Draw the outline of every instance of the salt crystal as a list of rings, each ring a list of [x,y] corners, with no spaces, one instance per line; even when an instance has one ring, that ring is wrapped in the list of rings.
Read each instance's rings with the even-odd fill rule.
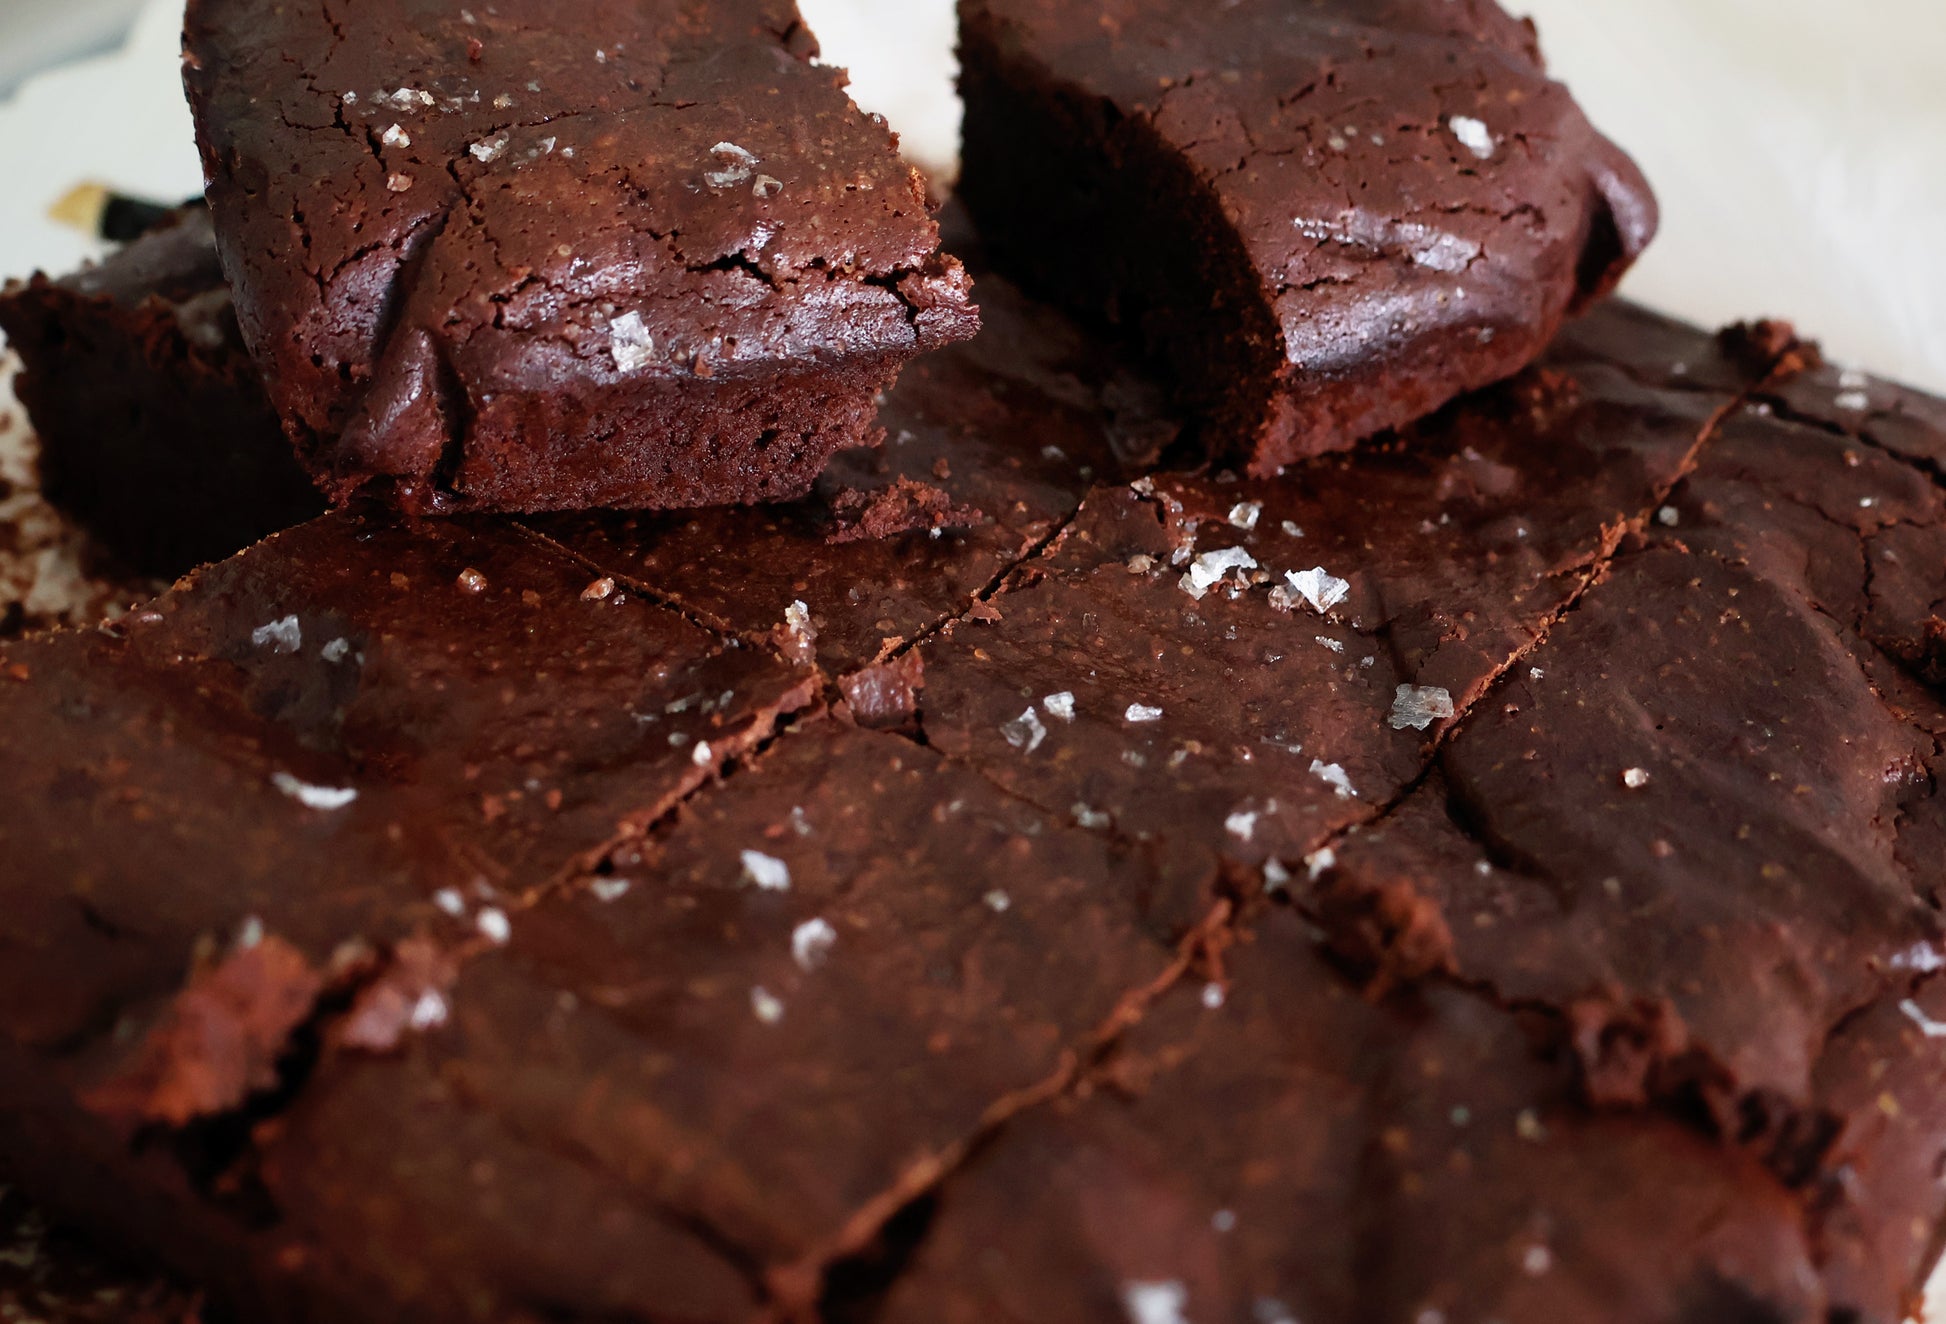
[[[1314,759],[1310,769],[1311,773],[1334,789],[1339,798],[1356,798],[1357,794],[1344,768],[1337,764],[1324,764],[1322,760]]]
[[[1535,1111],[1528,1109],[1517,1115],[1515,1128],[1517,1135],[1523,1140],[1533,1143],[1538,1143],[1545,1140],[1548,1134],[1546,1128]]]
[[[1241,502],[1232,507],[1228,514],[1228,520],[1231,525],[1243,531],[1254,531],[1259,523],[1263,507],[1261,502]]]
[[[1254,1324],[1298,1324],[1289,1308],[1282,1302],[1272,1298],[1260,1298],[1253,1303],[1252,1309]]]
[[[821,918],[815,918],[798,925],[793,932],[791,942],[792,956],[797,965],[808,974],[824,963],[837,940],[837,933],[830,924]]]
[[[1860,370],[1847,368],[1839,372],[1838,383],[1841,390],[1863,390],[1870,386],[1870,379],[1868,375]]]
[[[432,898],[436,907],[453,918],[463,918],[465,911],[465,901],[462,895],[457,889],[448,887],[440,890]]]
[[[1275,892],[1285,889],[1291,881],[1291,875],[1279,860],[1273,858],[1266,861],[1263,867],[1263,874],[1266,892]]]
[[[1530,679],[1537,682],[1543,680],[1546,674],[1543,668],[1537,667],[1531,667],[1529,670]]]
[[[585,588],[580,596],[582,601],[587,602],[602,601],[612,596],[616,588],[615,579],[604,577],[593,581]]]
[[[1646,769],[1635,767],[1626,770],[1622,775],[1623,784],[1630,790],[1640,790],[1647,786],[1652,778]]]
[[[1838,408],[1851,412],[1864,412],[1870,409],[1870,399],[1863,391],[1846,391],[1837,395],[1834,402]]]
[[[411,138],[403,129],[401,125],[395,123],[386,130],[381,140],[384,145],[394,147],[403,148],[411,146]]]
[[[510,142],[509,136],[503,134],[497,137],[472,144],[468,150],[475,159],[482,164],[490,164],[504,154]]]
[[[1449,128],[1457,140],[1477,157],[1484,159],[1492,156],[1495,150],[1495,140],[1485,123],[1478,119],[1466,116],[1451,116],[1448,122]]]
[[[1129,705],[1125,712],[1125,720],[1131,724],[1142,724],[1158,722],[1163,718],[1165,712],[1161,708],[1148,706],[1137,703]]]
[[[785,627],[790,633],[803,637],[812,635],[812,629],[809,608],[802,600],[795,600],[787,607],[784,614]]]
[[[448,1006],[444,997],[435,990],[424,990],[415,1002],[409,1017],[410,1028],[418,1032],[425,1032],[443,1025],[447,1022],[449,1014]]]
[[[260,918],[253,916],[245,920],[239,930],[235,945],[242,950],[249,950],[261,945],[265,935],[265,926]]]
[[[1417,687],[1403,684],[1397,687],[1394,705],[1388,722],[1396,730],[1414,729],[1425,731],[1436,721],[1452,718],[1456,711],[1450,694],[1445,688],[1429,687]]]
[[[1315,882],[1326,872],[1336,867],[1337,861],[1335,851],[1330,848],[1322,848],[1307,856],[1305,862],[1309,879]]]
[[[360,792],[350,788],[327,788],[306,783],[286,772],[279,771],[271,777],[272,784],[282,793],[310,809],[322,812],[333,812],[344,809],[357,800]]]
[[[1293,521],[1289,520],[1283,520],[1280,527],[1283,533],[1291,538],[1301,538],[1305,536],[1302,528]]]
[[[784,1014],[784,1004],[762,987],[756,987],[751,990],[751,1002],[753,1013],[759,1021],[767,1025],[774,1025],[780,1022]]]
[[[1226,830],[1241,841],[1247,842],[1253,839],[1256,826],[1261,816],[1259,813],[1238,811],[1228,816],[1225,821]]]
[[[774,177],[764,174],[758,174],[753,182],[752,191],[753,195],[760,199],[768,198],[776,195],[782,191],[783,185],[781,181]]]
[[[1072,692],[1063,692],[1050,695],[1043,699],[1042,707],[1049,715],[1065,722],[1072,722],[1075,717],[1075,697]]]
[[[740,857],[744,877],[761,890],[782,892],[790,890],[791,878],[788,866],[783,861],[756,851],[744,850]]]
[[[1919,1028],[1925,1037],[1929,1039],[1946,1038],[1946,1024],[1931,1018],[1915,1000],[1907,999],[1900,1002],[1900,1011]]]
[[[636,372],[651,363],[656,344],[639,312],[631,311],[611,320],[609,327],[611,338],[611,352],[617,369],[624,373]]]
[[[251,638],[253,645],[260,648],[267,647],[280,654],[294,654],[302,649],[302,635],[301,624],[297,615],[291,615],[253,630]]]
[[[1010,896],[1004,891],[996,889],[986,893],[983,899],[986,906],[996,914],[1006,913],[1010,909],[1012,904]]]
[[[1341,654],[1345,653],[1345,645],[1340,641],[1324,636],[1315,636],[1316,642],[1335,653]]]
[[[698,741],[692,753],[691,760],[694,766],[701,768],[712,767],[715,761],[715,754],[710,743],[706,741]]]
[[[1011,747],[1031,755],[1045,741],[1047,730],[1033,707],[1029,707],[1017,718],[1003,724],[999,730]]]
[[[1250,570],[1258,568],[1257,560],[1242,548],[1230,548],[1206,553],[1196,557],[1180,581],[1181,588],[1193,598],[1199,600],[1232,570]]]
[[[602,878],[594,881],[590,886],[591,893],[599,902],[610,903],[619,900],[631,890],[633,885],[630,880],[619,878]]]
[[[1211,1220],[1212,1230],[1220,1234],[1226,1234],[1234,1230],[1237,1225],[1237,1217],[1233,1210],[1220,1209],[1213,1214]]]
[[[1546,1246],[1536,1245],[1529,1248],[1523,1257],[1522,1266],[1525,1273],[1532,1277],[1541,1277],[1549,1272],[1553,1264],[1553,1257],[1550,1250]]]
[[[1072,808],[1072,815],[1077,825],[1090,830],[1104,830],[1112,826],[1113,820],[1111,815],[1095,810],[1084,802],[1077,802]]]
[[[1183,1312],[1188,1300],[1187,1289],[1179,1282],[1131,1282],[1124,1286],[1124,1302],[1131,1324],[1188,1324]]]
[[[1217,982],[1210,982],[1205,985],[1201,995],[1201,1000],[1205,1009],[1213,1011],[1221,1009],[1226,1003],[1226,993],[1222,984]]]
[[[704,181],[713,188],[722,189],[736,186],[750,181],[754,167],[760,159],[734,143],[723,141],[711,147],[712,154],[724,161],[723,168],[704,172]]]
[[[1346,600],[1350,592],[1349,582],[1331,575],[1320,566],[1303,572],[1287,572],[1285,577],[1292,589],[1319,614],[1325,614]]]
[[[1680,512],[1675,506],[1664,506],[1657,513],[1657,522],[1665,527],[1677,527],[1680,522]]]
[[[497,945],[504,945],[511,939],[511,925],[504,912],[496,908],[481,909],[476,918],[476,926],[481,934],[491,942]]]
[[[394,193],[403,193],[410,190],[414,184],[414,180],[411,175],[400,172],[395,172],[388,176],[386,183],[387,190]]]

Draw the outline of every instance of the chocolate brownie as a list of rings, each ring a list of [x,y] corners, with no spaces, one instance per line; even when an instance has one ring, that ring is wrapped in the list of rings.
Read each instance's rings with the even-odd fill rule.
[[[1070,331],[984,337],[922,366],[887,402],[913,438],[789,511],[707,568],[680,559],[756,512],[501,523],[329,515],[207,570],[113,632],[64,633],[0,649],[0,848],[24,866],[0,877],[0,1166],[56,1210],[169,1265],[247,1320],[1102,1321],[1319,1321],[1897,1324],[1940,1245],[1946,938],[1932,903],[1946,885],[1946,699],[1921,642],[1946,590],[1931,404],[1881,386],[1865,416],[1821,421],[1817,360],[1778,326],[1712,338],[1609,305],[1535,367],[1381,447],[1310,461],[1282,484],[1130,460],[1120,434],[1165,435]],[[832,543],[846,489],[866,508],[978,512],[979,519]],[[911,569],[884,606],[844,593],[841,567]]]
[[[184,211],[99,264],[57,281],[40,276],[0,292],[0,328],[25,365],[14,386],[40,437],[40,483],[47,499],[77,522],[130,573],[172,578],[321,512],[324,503],[281,441],[278,424],[242,346],[230,300],[216,257],[207,213],[200,208]]]
[[[290,6],[251,0],[195,0],[188,13],[186,71],[222,257],[235,291],[239,323],[302,461],[334,501],[369,491],[413,511],[667,508],[788,498],[805,493],[834,450],[867,439],[876,395],[914,354],[971,335],[978,323],[963,268],[942,253],[919,175],[899,160],[891,133],[844,96],[842,72],[815,63],[816,45],[788,0],[559,4],[523,0],[467,10],[401,9],[385,0]]]
[[[1001,265],[1034,290],[1119,329],[1170,379],[1209,447],[1267,477],[1295,461],[1416,420],[1463,392],[1508,376],[1537,357],[1566,317],[1608,290],[1654,235],[1657,206],[1634,164],[1593,130],[1563,87],[1547,78],[1531,25],[1511,19],[1490,0],[1211,5],[1183,0],[1119,0],[1102,7],[1039,0],[961,0],[961,87],[967,105],[962,193]]]

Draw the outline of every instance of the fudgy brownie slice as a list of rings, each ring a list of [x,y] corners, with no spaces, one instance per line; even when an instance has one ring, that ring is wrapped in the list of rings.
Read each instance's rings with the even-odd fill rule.
[[[278,423],[241,343],[230,299],[216,256],[207,212],[187,210],[100,263],[57,281],[40,276],[0,292],[0,328],[25,365],[14,385],[38,432],[42,492],[134,574],[171,578],[321,512],[324,503],[279,436]]]
[[[806,491],[835,448],[866,439],[877,394],[913,354],[972,334],[977,324],[963,268],[942,254],[919,176],[898,159],[890,132],[845,97],[841,72],[814,63],[815,44],[788,0],[514,3],[459,9],[349,0],[300,7],[257,0],[198,0],[189,7],[186,70],[224,266],[232,279],[241,327],[302,460],[333,500],[372,491],[414,511],[681,507],[790,498]]]
[[[1563,87],[1547,78],[1532,30],[1487,0],[1213,5],[1194,0],[1119,0],[1104,7],[1045,0],[963,0],[961,45],[966,121],[962,192],[1000,263],[1034,290],[1123,329],[1173,382],[1212,451],[1244,459],[1256,476],[1422,417],[1458,394],[1509,375],[1537,357],[1567,315],[1610,288],[1654,234],[1657,210],[1645,181],[1623,154],[1594,131]]]

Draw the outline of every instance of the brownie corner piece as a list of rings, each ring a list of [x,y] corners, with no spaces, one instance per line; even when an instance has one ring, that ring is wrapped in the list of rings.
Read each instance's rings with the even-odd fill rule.
[[[792,4],[758,0],[719,5],[601,3],[407,11],[373,0],[294,8],[253,0],[199,0],[189,8],[185,67],[222,255],[244,333],[302,461],[334,501],[376,495],[413,512],[680,508],[800,497],[836,450],[868,439],[879,394],[913,355],[973,335],[979,322],[965,269],[944,253],[921,178],[899,158],[891,131],[848,100],[842,72],[820,65]]]
[[[1567,316],[1607,292],[1655,235],[1657,203],[1634,163],[1594,130],[1564,87],[1548,78],[1531,29],[1488,1],[1203,6],[1184,0],[1126,0],[1106,12],[1039,0],[960,0],[966,159],[960,188],[996,261],[1036,292],[1117,329],[1162,370],[1213,450],[1246,461],[1255,476],[1414,421],[1461,394],[1509,376],[1538,357]]]

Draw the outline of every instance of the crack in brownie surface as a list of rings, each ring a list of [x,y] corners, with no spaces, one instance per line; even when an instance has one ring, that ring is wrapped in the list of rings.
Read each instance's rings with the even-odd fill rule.
[[[897,158],[889,131],[852,105],[786,0],[542,5],[536,0],[478,8],[331,0],[314,7],[249,0],[198,0],[189,13],[186,69],[225,267],[235,284],[239,321],[303,461],[334,500],[371,490],[413,510],[663,508],[788,498],[804,493],[835,449],[864,439],[877,393],[915,353],[970,336],[977,325],[963,268],[943,255],[919,178]]]

